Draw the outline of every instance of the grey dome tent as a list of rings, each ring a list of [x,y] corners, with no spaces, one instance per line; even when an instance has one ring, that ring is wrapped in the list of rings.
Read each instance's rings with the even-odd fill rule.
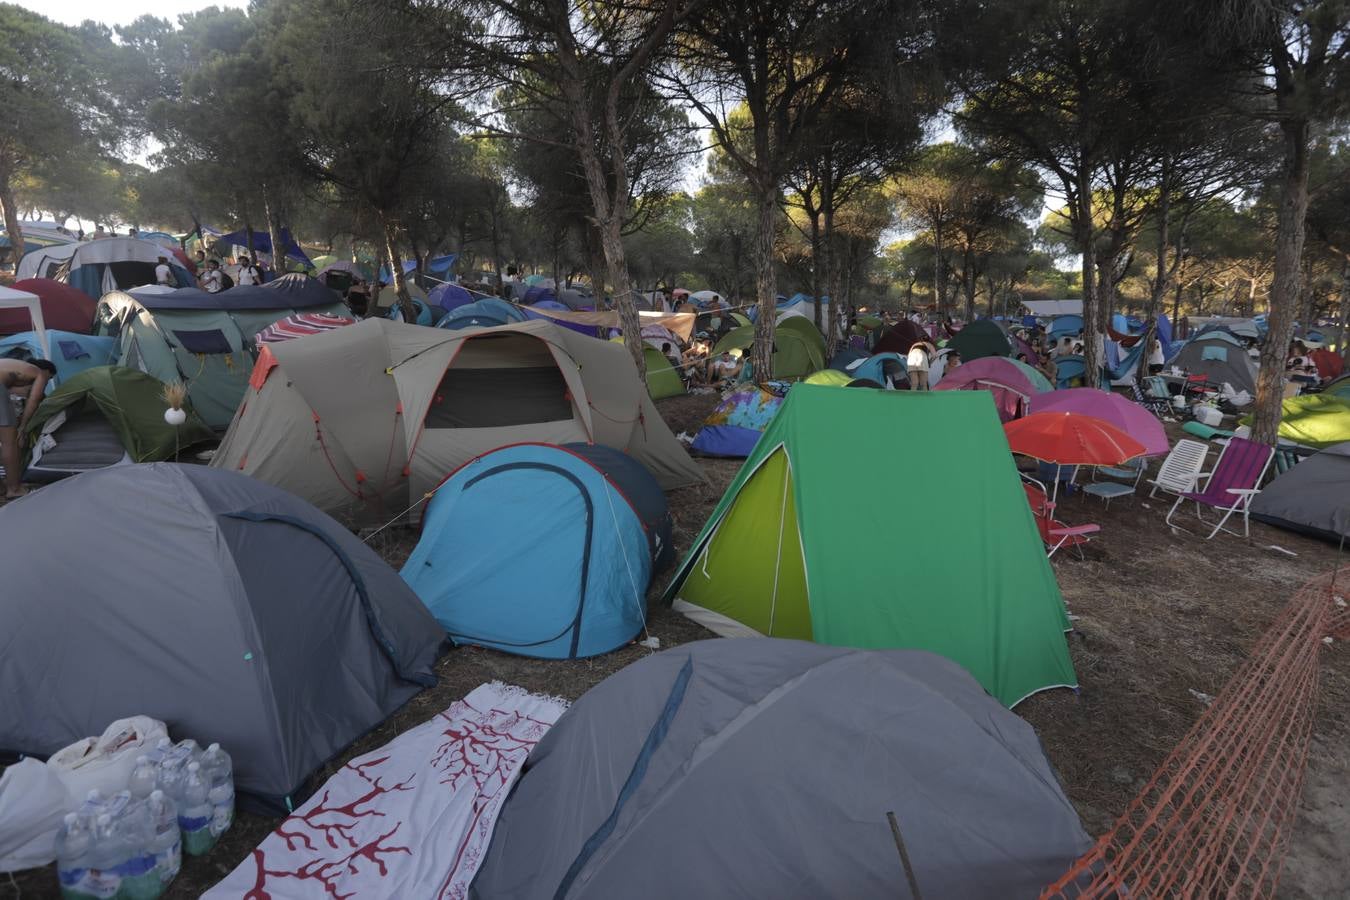
[[[1252,500],[1251,517],[1275,526],[1325,539],[1337,543],[1344,541],[1350,544],[1350,442],[1343,442],[1322,450],[1280,475]]]
[[[0,508],[0,571],[5,572],[0,616],[0,749],[43,757],[121,717],[142,714],[163,720],[174,738],[221,743],[233,757],[238,790],[273,803],[292,794],[312,772],[435,680],[432,669],[445,633],[394,571],[349,532],[305,502],[277,488],[238,474],[199,466],[156,463],[111,467],[76,476]]]
[[[1237,339],[1223,331],[1212,330],[1187,342],[1173,358],[1170,363],[1193,375],[1205,375],[1209,383],[1216,386],[1226,382],[1237,391],[1246,391],[1254,397],[1256,390],[1257,366]]]
[[[780,639],[744,638],[697,641],[639,660],[587,692],[539,742],[502,814],[470,895],[479,898],[776,898],[891,898],[909,896],[886,813],[895,812],[924,897],[1034,897],[1091,845],[1029,725],[1000,706],[958,665],[919,650],[855,650]]]

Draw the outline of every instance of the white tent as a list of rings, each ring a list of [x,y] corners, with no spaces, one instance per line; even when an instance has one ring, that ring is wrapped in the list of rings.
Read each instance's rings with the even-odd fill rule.
[[[16,280],[21,280],[38,277],[50,277],[61,264],[70,258],[81,245],[77,243],[66,243],[37,248],[23,255],[16,268]]]
[[[0,308],[26,308],[30,314],[33,332],[36,336],[43,353],[44,358],[51,359],[51,354],[48,338],[43,319],[39,297],[31,293],[0,286]]]
[[[1081,316],[1083,311],[1083,302],[1080,298],[1070,300],[1055,300],[1023,301],[1022,305],[1032,316],[1043,317],[1066,315],[1076,315]]]

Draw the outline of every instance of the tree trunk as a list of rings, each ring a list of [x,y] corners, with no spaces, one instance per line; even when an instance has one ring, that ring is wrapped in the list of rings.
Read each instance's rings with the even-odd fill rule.
[[[823,238],[821,250],[823,257],[824,290],[829,299],[825,312],[826,362],[832,357],[843,337],[840,326],[842,305],[846,302],[841,289],[841,267],[837,252],[837,240],[834,225],[834,192],[833,171],[828,166],[821,179],[822,201],[821,205],[824,221]]]
[[[815,326],[824,334],[825,330],[822,314],[822,284],[821,269],[824,261],[822,256],[821,241],[820,213],[808,200],[804,203],[805,211],[810,221],[810,242],[812,262],[812,288]]]
[[[617,311],[625,345],[634,361],[639,377],[645,381],[646,373],[644,350],[640,320],[634,294],[631,288],[625,250],[622,239],[622,220],[612,218],[603,224],[600,235],[608,270],[608,276],[613,289],[613,301]]]
[[[1350,258],[1348,258],[1343,265],[1341,273],[1342,280],[1341,289],[1338,336],[1336,348],[1346,362],[1350,365]]]
[[[934,236],[934,299],[939,319],[945,320],[946,314],[946,275],[943,263],[943,229],[939,216],[935,219]]]
[[[4,225],[11,244],[11,253],[13,257],[16,270],[18,262],[23,257],[24,236],[11,184],[10,173],[6,170],[0,170],[0,213],[3,217]]]
[[[408,290],[401,259],[398,252],[394,224],[382,213],[381,221],[392,282],[395,288],[397,300],[404,322],[412,324],[417,323],[417,311]],[[372,298],[372,304],[379,300],[377,296]]]
[[[975,319],[975,301],[977,285],[973,266],[972,253],[970,249],[966,249],[963,254],[963,267],[962,280],[965,296],[965,321],[969,322]]]
[[[1300,294],[1301,260],[1305,237],[1305,224],[1308,201],[1308,153],[1309,127],[1306,120],[1292,119],[1282,122],[1283,152],[1275,242],[1275,267],[1271,289],[1267,336],[1261,350],[1252,428],[1252,440],[1274,446],[1281,419],[1286,353],[1292,337]]]
[[[1083,337],[1085,368],[1085,386],[1098,388],[1100,375],[1097,367],[1098,351],[1102,337],[1100,331],[1096,275],[1095,236],[1092,221],[1090,173],[1086,166],[1080,166],[1076,197],[1078,209],[1075,228],[1082,257],[1083,318],[1084,326]]]
[[[287,247],[281,238],[278,217],[271,201],[271,197],[266,184],[261,185],[265,216],[269,234],[269,238],[272,249],[272,265],[274,274],[279,277],[287,272],[286,261]],[[250,255],[256,265],[256,251]]]
[[[762,183],[758,185],[759,192],[754,250],[755,280],[758,311],[755,324],[752,358],[753,374],[756,381],[763,384],[773,377],[772,361],[776,320],[776,282],[773,256],[777,207],[777,191],[775,185]]]

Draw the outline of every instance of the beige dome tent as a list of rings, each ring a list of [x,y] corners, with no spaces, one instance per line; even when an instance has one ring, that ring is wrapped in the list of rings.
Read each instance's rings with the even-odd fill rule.
[[[704,481],[704,476],[661,419],[623,346],[602,341],[538,320],[491,328],[448,331],[371,318],[355,325],[278,344],[265,345],[250,380],[250,387],[211,465],[242,472],[291,491],[329,513],[370,521],[388,521],[463,463],[489,450],[518,442],[592,442],[626,451],[650,470],[664,490]]]

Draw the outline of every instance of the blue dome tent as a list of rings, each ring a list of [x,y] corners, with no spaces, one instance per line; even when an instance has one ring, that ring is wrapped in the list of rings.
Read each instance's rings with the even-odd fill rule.
[[[430,499],[423,521],[423,535],[400,573],[456,643],[478,645],[538,658],[575,658],[595,656],[621,647],[642,630],[646,607],[645,594],[653,573],[672,561],[671,516],[656,479],[636,459],[605,445],[526,443],[507,446],[474,459],[451,474]]]
[[[494,298],[483,298],[473,303],[460,307],[448,314],[437,323],[436,327],[454,330],[472,327],[493,327],[526,320],[525,314],[508,302]]]
[[[470,292],[458,284],[450,283],[444,283],[433,288],[428,294],[427,303],[434,308],[439,307],[442,312],[442,316],[474,302],[474,297]]]
[[[421,299],[414,297],[411,301],[416,311],[416,320],[412,324],[431,326],[437,322],[443,313],[439,308],[430,305]],[[396,304],[389,308],[386,317],[394,321],[403,322],[404,318],[400,306]]]

